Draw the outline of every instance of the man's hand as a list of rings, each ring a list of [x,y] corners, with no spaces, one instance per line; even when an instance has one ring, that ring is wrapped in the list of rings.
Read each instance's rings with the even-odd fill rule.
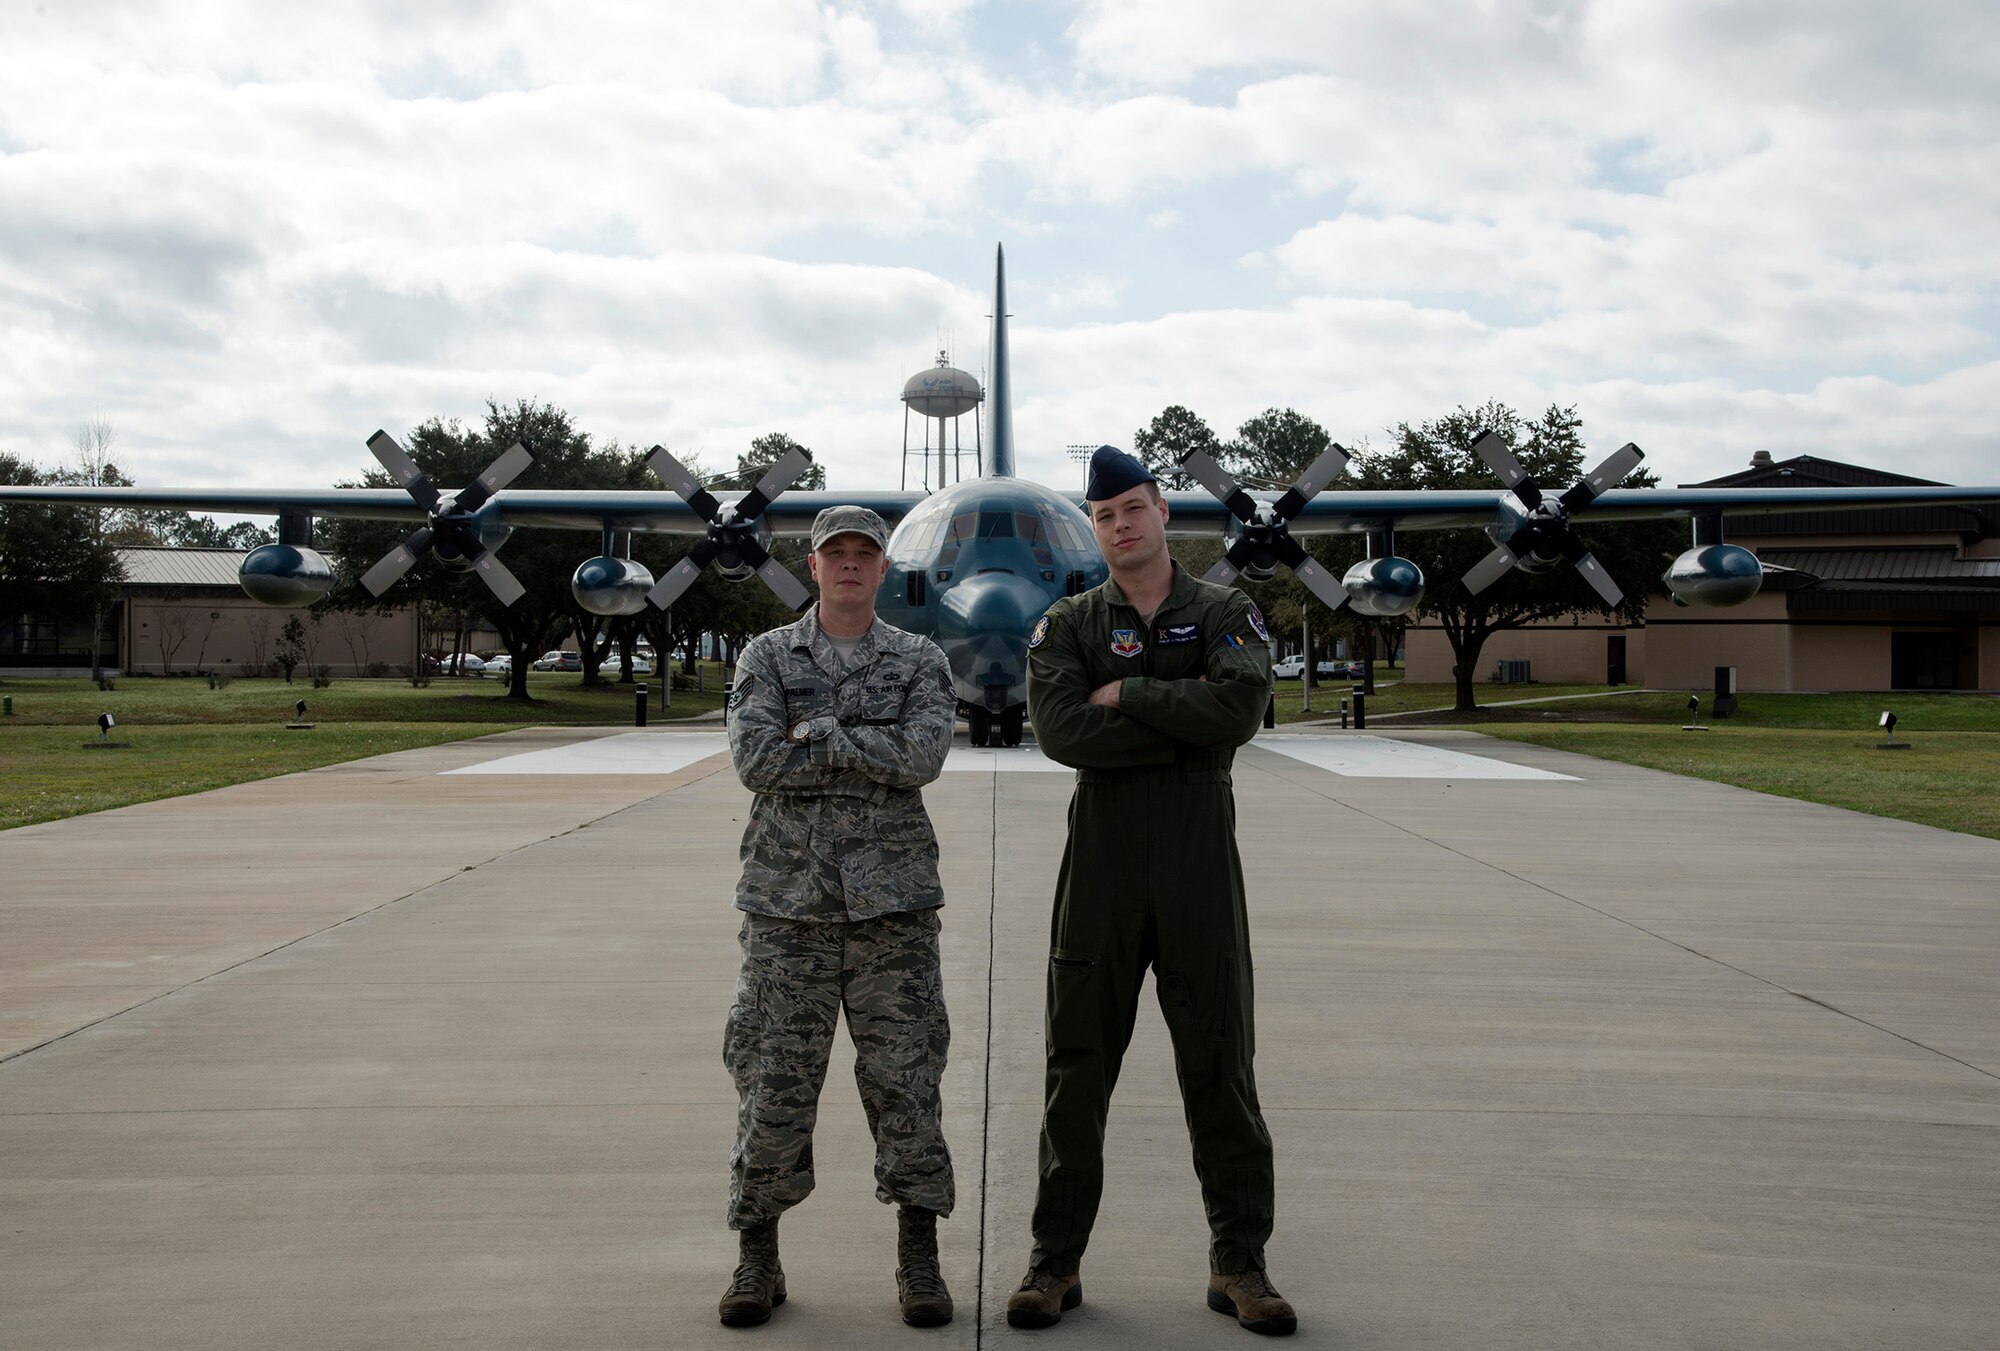
[[[1114,680],[1095,689],[1088,697],[1088,704],[1109,708],[1115,710],[1120,707],[1120,692],[1123,680]]]

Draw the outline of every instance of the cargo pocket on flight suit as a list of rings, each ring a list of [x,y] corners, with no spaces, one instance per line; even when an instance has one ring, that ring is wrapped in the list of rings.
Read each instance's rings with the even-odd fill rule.
[[[1102,1031],[1096,995],[1097,958],[1056,949],[1051,952],[1049,964],[1046,1036],[1050,1051],[1073,1051],[1093,1049],[1100,1044]]]

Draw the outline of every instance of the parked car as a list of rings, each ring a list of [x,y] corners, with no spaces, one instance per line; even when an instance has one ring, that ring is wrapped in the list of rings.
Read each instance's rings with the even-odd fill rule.
[[[537,671],[581,671],[582,665],[580,654],[574,651],[562,650],[551,650],[534,661],[531,668]]]
[[[485,669],[485,663],[478,656],[468,653],[463,654],[439,653],[425,657],[425,670],[432,675],[481,675]]]
[[[1306,658],[1302,655],[1293,655],[1281,659],[1272,665],[1273,678],[1289,680],[1302,678]]]
[[[512,659],[511,654],[503,653],[485,659],[484,670],[485,675],[504,677],[511,675]]]

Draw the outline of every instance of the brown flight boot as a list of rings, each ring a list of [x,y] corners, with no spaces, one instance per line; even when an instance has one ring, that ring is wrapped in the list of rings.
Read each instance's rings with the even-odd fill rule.
[[[1298,1325],[1294,1309],[1269,1282],[1264,1270],[1253,1270],[1236,1273],[1219,1273],[1211,1275],[1206,1298],[1210,1309],[1236,1317],[1239,1325],[1253,1332],[1269,1335],[1284,1335],[1293,1333]]]
[[[727,1326],[748,1327],[763,1324],[770,1318],[773,1309],[786,1301],[785,1280],[779,1258],[777,1230],[778,1222],[775,1218],[740,1232],[740,1261],[729,1288],[719,1304],[720,1321]]]
[[[898,1262],[896,1280],[903,1321],[910,1326],[930,1327],[948,1324],[954,1317],[954,1306],[939,1266],[936,1232],[937,1212],[905,1206],[899,1210]]]
[[[1008,1298],[1007,1321],[1011,1326],[1019,1328],[1043,1328],[1059,1323],[1063,1313],[1076,1307],[1082,1302],[1081,1273],[1059,1276],[1039,1266],[1030,1270],[1017,1290]]]

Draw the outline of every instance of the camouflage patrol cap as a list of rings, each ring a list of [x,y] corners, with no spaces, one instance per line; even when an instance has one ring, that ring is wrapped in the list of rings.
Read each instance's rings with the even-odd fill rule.
[[[848,505],[825,508],[816,516],[811,533],[811,547],[815,552],[828,540],[842,533],[855,533],[869,538],[886,553],[889,531],[882,517],[872,510],[864,507]]]

